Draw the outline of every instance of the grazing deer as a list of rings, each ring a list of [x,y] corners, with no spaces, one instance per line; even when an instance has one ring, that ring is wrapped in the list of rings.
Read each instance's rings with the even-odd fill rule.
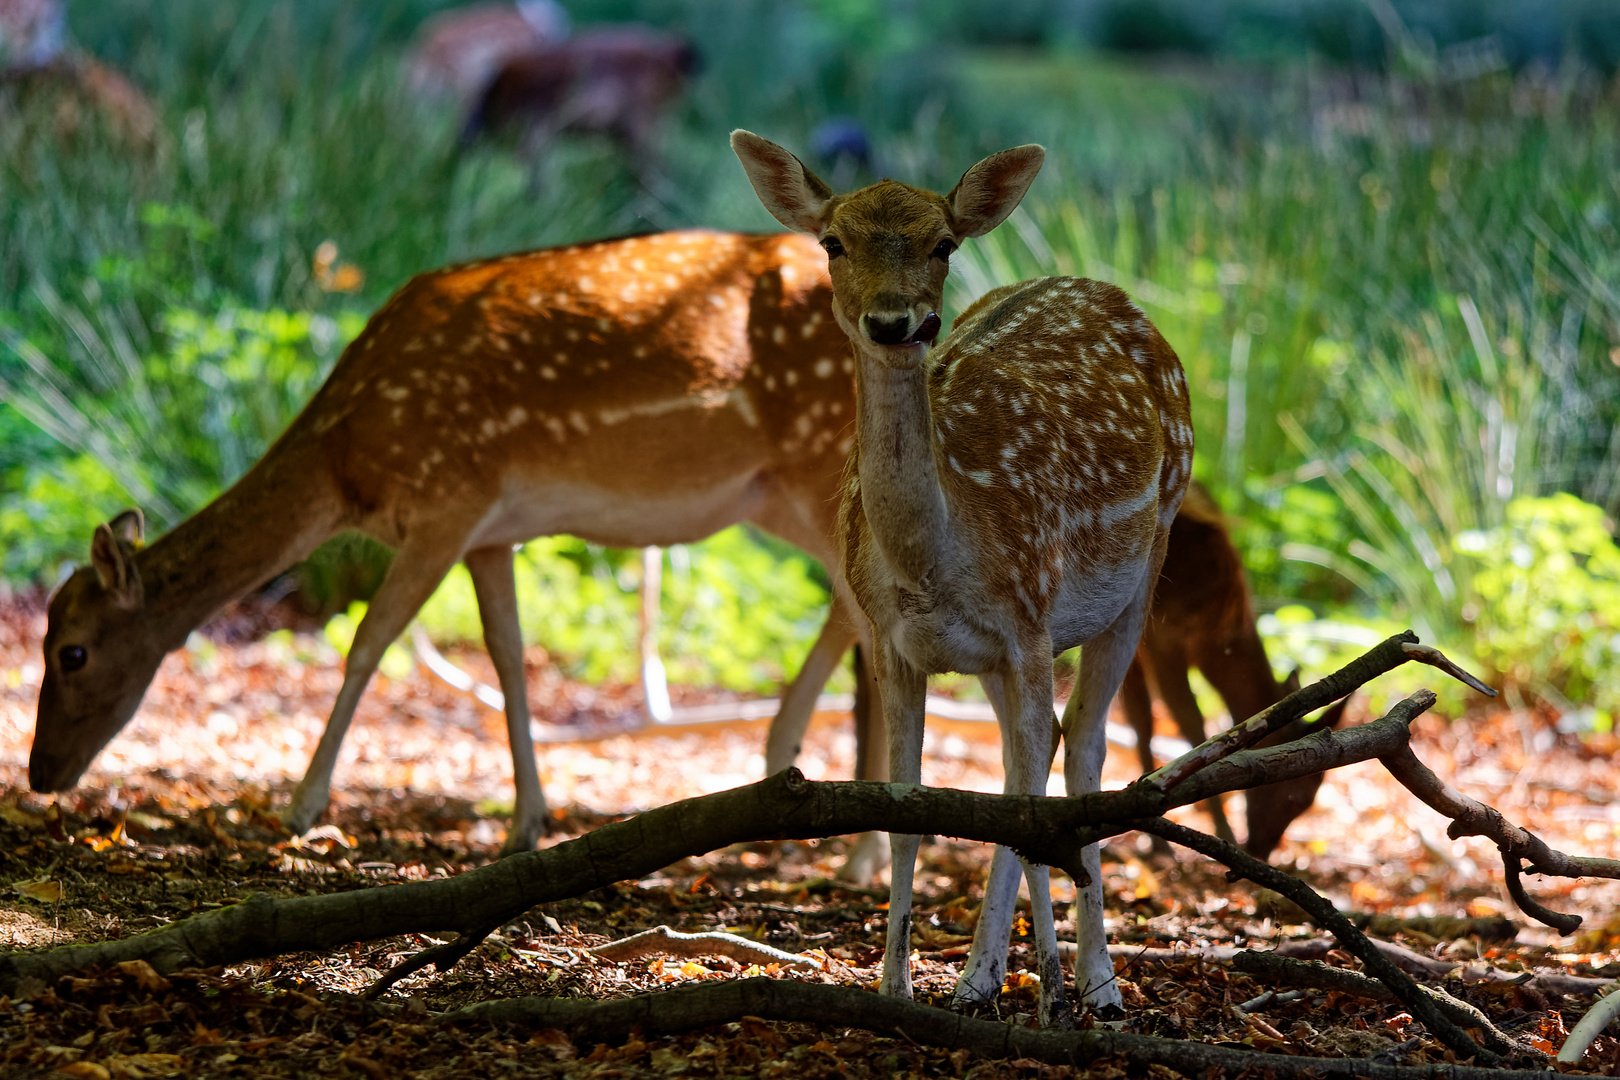
[[[697,66],[697,54],[687,39],[630,24],[586,31],[570,39],[510,57],[500,66],[477,100],[464,125],[463,142],[469,142],[481,134],[507,127],[521,127],[525,155],[537,159],[557,134],[607,134],[618,142],[639,172],[644,172],[654,161],[654,138],[665,108],[677,98]]]
[[[1280,684],[1275,678],[1258,632],[1242,565],[1218,506],[1201,486],[1192,483],[1171,529],[1167,552],[1138,652],[1121,688],[1120,699],[1136,735],[1144,773],[1155,768],[1149,744],[1153,727],[1149,682],[1177,722],[1183,738],[1196,745],[1205,739],[1205,723],[1187,678],[1189,667],[1197,667],[1222,696],[1234,722],[1252,717],[1299,687],[1297,670]],[[1246,791],[1247,822],[1246,851],[1265,860],[1275,848],[1289,824],[1311,806],[1323,776],[1319,773]],[[1233,833],[1218,798],[1203,804],[1214,819],[1216,834],[1230,843]],[[1341,723],[1344,701],[1325,711],[1322,722],[1332,728]],[[1264,744],[1273,745],[1286,733],[1279,733]]]
[[[415,36],[408,67],[411,88],[423,96],[451,96],[465,109],[507,60],[532,50],[548,47],[567,38],[571,29],[567,13],[556,0],[519,0],[515,3],[476,3],[450,8],[424,20]]]
[[[66,10],[63,0],[0,0],[0,87],[15,85],[27,96],[45,96],[54,103],[58,132],[71,137],[83,124],[82,113],[101,120],[114,135],[140,146],[151,146],[156,132],[156,113],[148,97],[122,73],[70,45],[66,29]]]
[[[741,129],[730,140],[765,208],[784,226],[817,236],[829,259],[834,317],[853,343],[858,387],[856,433],[839,518],[844,577],[871,625],[873,667],[889,738],[891,780],[919,783],[927,674],[949,670],[979,675],[1001,724],[1008,793],[1043,795],[1053,753],[1052,660],[1057,653],[1084,644],[1077,688],[1062,720],[1068,793],[1099,789],[1107,711],[1134,653],[1173,520],[1189,477],[1193,444],[1184,374],[1170,346],[1119,288],[1085,279],[1048,278],[993,289],[962,313],[950,337],[932,350],[950,255],[963,240],[992,230],[1016,207],[1045,159],[1040,146],[1019,146],[979,161],[945,197],[890,181],[837,196],[790,152]],[[1020,865],[1010,850],[996,849],[984,907],[955,997],[959,1003],[990,1001],[1002,986]],[[1076,983],[1084,1004],[1117,1008],[1121,1000],[1106,949],[1099,854],[1093,844],[1081,859],[1087,882],[1078,890]],[[891,889],[882,992],[909,998],[912,886],[919,836],[893,834]],[[1043,1022],[1062,1024],[1068,1018],[1046,867],[1022,865],[1033,902]]]
[[[501,683],[514,759],[517,804],[507,850],[532,847],[548,824],[531,738],[513,574],[513,544],[562,531],[615,547],[695,541],[734,522],[751,521],[833,566],[837,494],[853,432],[853,360],[832,318],[824,253],[806,238],[687,231],[520,254],[421,274],[395,293],[347,348],[325,384],[261,460],[226,493],[148,547],[141,547],[141,515],[131,510],[95,530],[89,566],[78,569],[51,599],[30,783],[39,792],[69,788],[134,713],[162,658],[218,607],[290,565],[341,529],[361,529],[397,551],[357,631],[330,721],[283,820],[297,832],[311,827],[327,805],[334,763],[358,702],[381,657],[457,560],[471,571],[489,651]],[[819,688],[856,635],[852,617],[836,597],[828,622],[783,708],[811,708]]]

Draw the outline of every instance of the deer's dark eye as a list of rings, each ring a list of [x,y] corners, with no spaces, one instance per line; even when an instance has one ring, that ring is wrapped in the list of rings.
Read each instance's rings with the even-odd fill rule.
[[[58,654],[59,664],[64,672],[72,672],[81,669],[87,661],[87,653],[84,647],[75,645],[61,647]]]
[[[821,240],[821,245],[828,255],[829,259],[836,258],[844,254],[844,247],[836,237],[828,236]]]
[[[931,253],[931,257],[946,260],[956,249],[956,245],[948,238],[941,239]]]

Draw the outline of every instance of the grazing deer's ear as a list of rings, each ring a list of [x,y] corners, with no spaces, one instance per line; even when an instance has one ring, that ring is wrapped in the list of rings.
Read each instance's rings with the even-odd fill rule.
[[[130,538],[130,511],[120,515],[111,523],[96,526],[91,546],[91,563],[100,584],[118,606],[132,610],[140,606],[143,600],[144,592],[138,569],[134,563],[135,541],[139,535],[140,520],[138,512],[134,512],[134,539]]]
[[[834,194],[831,188],[808,170],[798,158],[778,145],[742,129],[737,129],[731,134],[730,142],[762,204],[780,223],[793,230],[819,235],[824,227],[823,214],[827,203]]]
[[[130,508],[119,513],[107,525],[115,538],[131,544],[138,548],[144,544],[144,516],[138,508]]]
[[[952,208],[957,234],[963,237],[981,236],[999,225],[1019,204],[1044,163],[1044,148],[1035,144],[1027,144],[991,155],[968,169],[947,198]]]
[[[1285,695],[1291,694],[1297,691],[1301,688],[1301,684],[1300,668],[1296,665],[1289,673],[1282,682],[1282,688]]]

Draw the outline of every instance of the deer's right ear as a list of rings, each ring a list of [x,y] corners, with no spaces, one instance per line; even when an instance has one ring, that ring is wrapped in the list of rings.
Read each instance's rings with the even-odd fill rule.
[[[1045,154],[1044,148],[1035,144],[1027,144],[991,155],[970,167],[947,197],[952,209],[958,234],[965,237],[982,236],[1000,224],[1019,204],[1041,168]]]
[[[91,545],[91,564],[102,587],[120,607],[133,610],[143,602],[144,590],[134,559],[138,534],[131,535],[127,512],[114,519],[113,523],[97,525]]]
[[[737,129],[730,135],[731,146],[742,164],[753,188],[764,206],[780,223],[792,230],[820,235],[824,225],[823,214],[827,203],[834,194],[831,188],[808,170],[798,158],[778,145],[742,129]]]

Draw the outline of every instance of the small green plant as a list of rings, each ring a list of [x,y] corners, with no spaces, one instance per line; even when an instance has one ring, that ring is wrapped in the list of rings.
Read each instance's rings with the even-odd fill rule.
[[[1503,524],[1488,530],[1466,530],[1454,540],[1454,550],[1472,566],[1472,596],[1462,611],[1473,630],[1473,654],[1508,684],[1534,696],[1550,697],[1567,709],[1571,702],[1590,707],[1594,724],[1607,729],[1620,706],[1620,553],[1601,509],[1565,493],[1543,498],[1519,498],[1508,504]]]

